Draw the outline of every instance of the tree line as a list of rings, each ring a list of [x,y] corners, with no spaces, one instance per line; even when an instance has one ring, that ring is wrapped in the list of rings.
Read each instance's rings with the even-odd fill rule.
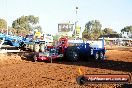
[[[12,22],[12,26],[10,27],[8,27],[8,31],[10,35],[19,35],[24,36],[30,33],[32,33],[37,30],[41,32],[42,32],[42,29],[40,25],[39,24],[39,17],[37,17],[33,15],[28,15],[30,16],[22,16],[18,18]],[[0,19],[0,32],[4,33],[7,32],[7,23],[4,19]],[[4,32],[1,31],[4,30]]]
[[[17,35],[26,36],[24,35],[30,34],[37,30],[41,32],[42,32],[42,29],[40,25],[39,24],[39,17],[37,17],[33,15],[28,15],[30,16],[22,16],[18,18],[12,22],[12,26],[10,27],[8,27],[8,30],[9,34],[13,35]],[[85,25],[85,28],[82,34],[83,38],[88,39],[96,39],[100,37],[102,35],[107,35],[116,34],[118,35],[116,31],[115,31],[111,28],[106,28],[102,29],[102,25],[99,20],[90,20],[92,21],[88,21]],[[7,32],[7,22],[3,19],[0,19],[0,32],[5,33]],[[121,32],[128,32],[132,33],[132,26],[127,26],[123,28],[122,27]]]
[[[106,28],[102,29],[102,24],[97,20],[94,20],[90,21],[85,24],[85,28],[82,35],[83,37],[84,38],[89,39],[93,40],[91,39],[96,39],[103,35],[105,35],[116,36],[121,37],[121,34],[119,34],[111,28]],[[132,35],[132,26],[127,26],[122,29],[121,28],[121,32],[130,32]]]

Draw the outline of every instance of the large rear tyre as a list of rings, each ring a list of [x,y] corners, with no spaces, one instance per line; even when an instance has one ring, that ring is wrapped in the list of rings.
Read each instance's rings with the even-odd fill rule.
[[[34,44],[34,52],[39,52],[39,44]]]
[[[75,48],[77,47],[68,47],[65,54],[67,60],[69,61],[73,61],[74,62],[79,60],[79,54],[77,49]]]
[[[40,44],[40,52],[44,52],[45,50],[45,45],[44,44]]]

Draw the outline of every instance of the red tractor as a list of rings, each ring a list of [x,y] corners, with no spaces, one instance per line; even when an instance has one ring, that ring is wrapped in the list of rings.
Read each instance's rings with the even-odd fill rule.
[[[53,46],[47,47],[46,48],[44,52],[39,52],[34,54],[33,62],[34,61],[47,61],[47,60],[49,61],[53,59],[63,58],[64,59],[71,61],[77,61],[83,58],[89,59],[93,58],[92,59],[100,60],[98,59],[102,60],[106,59],[104,58],[105,52],[104,43],[102,43],[102,46],[104,47],[100,48],[91,47],[89,43],[72,42],[70,42],[69,43],[68,38],[60,38],[58,42],[59,43],[55,45],[57,46]]]

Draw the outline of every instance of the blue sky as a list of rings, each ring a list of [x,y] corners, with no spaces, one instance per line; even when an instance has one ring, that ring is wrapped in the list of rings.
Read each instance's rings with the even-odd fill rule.
[[[83,31],[84,29],[84,27],[87,22],[93,20],[98,20],[101,22],[102,26],[102,28],[109,27],[118,32],[120,32],[121,29],[126,26],[132,25],[132,0],[0,0],[0,18],[3,18],[7,20],[9,26],[11,26],[12,22],[23,15],[33,15],[38,16],[40,20],[40,24],[42,27],[43,31],[50,33],[57,33],[58,23],[70,22],[75,22],[77,18],[78,22],[78,23],[81,27]],[[78,13],[76,16],[75,11],[75,7],[78,6]]]

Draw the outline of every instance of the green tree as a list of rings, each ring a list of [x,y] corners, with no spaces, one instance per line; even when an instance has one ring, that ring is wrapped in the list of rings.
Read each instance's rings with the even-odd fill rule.
[[[83,38],[92,39],[97,39],[101,34],[101,27],[102,27],[101,23],[97,20],[93,20],[88,22],[87,22],[85,26],[85,30],[83,32]]]
[[[26,33],[27,34],[32,33],[36,30],[40,31],[41,33],[42,31],[42,29],[40,25],[39,24],[39,18],[32,15],[28,15],[30,16],[22,16],[19,18],[17,18],[14,22],[13,20],[12,27],[12,28],[16,29],[18,35],[21,34]]]
[[[3,33],[7,31],[7,23],[4,19],[0,19],[0,32],[4,32]]]
[[[127,26],[122,29],[121,28],[121,32],[128,32],[132,33],[132,26]]]
[[[114,29],[108,28],[104,28],[106,29],[102,30],[102,34],[105,35],[110,34],[114,34],[118,33],[112,30]]]
[[[39,25],[33,28],[36,29],[40,32],[44,32],[42,31],[42,27]]]

